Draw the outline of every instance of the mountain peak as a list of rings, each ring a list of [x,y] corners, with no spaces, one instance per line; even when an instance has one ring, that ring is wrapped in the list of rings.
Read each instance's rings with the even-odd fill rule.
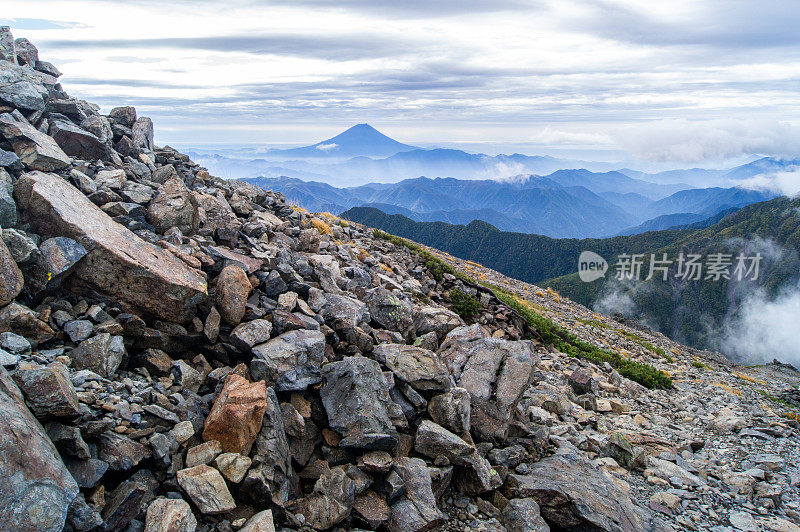
[[[288,150],[281,150],[282,153],[294,156],[313,158],[342,157],[388,157],[404,151],[411,151],[418,148],[397,141],[380,132],[368,123],[359,123],[351,127],[335,136],[312,145]]]

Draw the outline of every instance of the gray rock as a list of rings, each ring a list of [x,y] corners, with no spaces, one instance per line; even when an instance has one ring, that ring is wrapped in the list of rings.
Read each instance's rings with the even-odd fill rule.
[[[272,323],[267,320],[261,319],[257,319],[249,322],[242,323],[235,327],[230,335],[230,340],[232,344],[242,351],[249,351],[253,346],[267,342],[270,338],[272,330]]]
[[[411,302],[400,293],[392,292],[383,287],[379,287],[370,291],[365,299],[372,319],[386,329],[403,333],[409,332],[409,338],[413,336],[413,315]]]
[[[106,153],[106,149],[103,143],[96,136],[71,122],[65,119],[50,119],[49,134],[62,150],[68,155],[86,160],[100,159],[104,157]]]
[[[64,324],[63,329],[64,331],[69,337],[72,342],[77,343],[81,342],[89,338],[93,332],[94,326],[91,321],[82,319],[80,320],[73,320]]]
[[[136,111],[134,107],[128,106],[116,107],[111,110],[108,117],[115,123],[131,128],[137,119]]]
[[[206,465],[199,465],[194,467],[181,470],[177,472],[178,483],[189,496],[202,513],[209,514],[215,514],[227,512],[235,508],[236,504],[228,489],[222,476],[216,469]]]
[[[8,228],[17,225],[17,215],[16,204],[13,198],[13,186],[9,175],[4,169],[0,168],[0,227]]]
[[[405,485],[405,492],[391,506],[391,517],[389,528],[392,532],[413,532],[427,530],[436,526],[442,522],[444,517],[438,508],[432,489],[431,479],[425,462],[418,458],[399,457],[395,461],[393,469]]]
[[[15,65],[17,64],[16,52],[15,48],[14,39],[9,26],[0,26],[0,60],[8,62]]]
[[[200,274],[167,251],[144,241],[129,230],[114,221],[82,193],[59,176],[37,172],[30,172],[20,177],[15,185],[15,198],[36,231],[51,236],[65,236],[76,240],[87,249],[88,253],[78,264],[71,278],[78,290],[92,290],[110,297],[124,307],[146,311],[161,319],[176,322],[186,321],[194,316],[194,308],[207,294],[206,281]]]
[[[98,458],[108,463],[109,468],[115,471],[126,471],[138,465],[141,461],[150,456],[150,450],[139,442],[134,441],[126,436],[109,431],[107,431],[100,435],[100,444],[98,450]]]
[[[138,514],[141,509],[141,503],[147,491],[145,487],[142,483],[130,480],[126,480],[116,487],[106,499],[106,503],[101,512],[104,523],[105,530],[124,530]]]
[[[315,484],[313,492],[310,496],[292,501],[286,508],[290,513],[302,515],[304,524],[316,530],[327,530],[339,523],[347,517],[353,504],[355,493],[355,486],[353,480],[348,477],[343,468],[337,467],[323,474]]]
[[[152,120],[146,117],[138,117],[131,127],[133,136],[132,139],[134,147],[135,147],[141,150],[150,151],[154,150],[153,137],[154,132]]]
[[[280,406],[273,388],[267,388],[267,407],[259,433],[254,444],[253,460],[259,463],[249,470],[241,485],[241,492],[252,501],[259,502],[271,501],[279,506],[284,506],[289,499],[289,483],[292,476],[291,455],[282,418]]]
[[[26,38],[17,38],[14,42],[16,50],[17,60],[19,65],[27,65],[34,67],[38,61],[38,49]]]
[[[435,332],[440,342],[445,338],[448,333],[457,327],[465,325],[462,319],[455,313],[446,309],[438,307],[415,307],[413,311],[413,323],[417,335],[423,335],[429,332]]]
[[[88,369],[106,378],[112,377],[120,365],[125,352],[125,348],[122,336],[113,336],[108,333],[100,333],[93,337],[83,341],[70,353],[74,366],[78,369]]]
[[[0,64],[0,102],[25,111],[43,111],[45,107],[42,91],[43,87],[25,73],[24,69]]]
[[[0,333],[0,346],[10,352],[16,354],[23,353],[31,349],[31,344],[27,339],[20,335],[10,332]]]
[[[508,532],[550,532],[550,528],[541,516],[539,506],[534,499],[530,498],[511,499],[503,510],[503,517],[506,528]]]
[[[93,488],[98,485],[103,476],[109,468],[109,464],[105,461],[94,458],[88,458],[83,460],[69,459],[65,460],[66,467],[77,483],[80,488],[88,489]]]
[[[398,377],[417,390],[428,391],[443,391],[451,388],[451,379],[447,368],[437,355],[431,351],[417,347],[399,344],[382,344],[375,347],[373,353],[376,359],[384,364]]]
[[[330,363],[322,367],[322,372],[324,384],[320,391],[320,396],[328,416],[330,427],[342,435],[339,446],[378,450],[391,450],[397,443],[397,433],[389,418],[390,402],[387,383],[377,362],[360,356],[353,356],[338,362]]]
[[[599,469],[594,466],[575,448],[565,443],[558,450],[556,454],[533,464],[528,475],[510,474],[507,480],[507,493],[513,498],[531,498],[539,505],[542,516],[548,524],[559,529],[575,530],[582,529],[617,531],[642,531],[650,529],[650,516],[648,511],[638,506],[608,477]]]
[[[441,353],[441,357],[451,368],[459,386],[467,390],[471,396],[471,420],[472,428],[482,439],[501,441],[505,439],[512,412],[521,396],[530,383],[534,366],[538,363],[531,341],[511,341],[494,338],[474,340],[466,346],[454,346]]]
[[[56,449],[41,426],[25,406],[22,394],[4,369],[0,367],[0,457],[0,477],[3,481],[0,485],[0,521],[5,529],[16,530],[59,531],[63,529],[69,507],[78,493],[78,486],[62,462]]]
[[[24,279],[23,275],[12,256],[4,241],[0,240],[0,307],[7,305],[21,292],[24,285]]]
[[[72,239],[64,237],[55,237],[44,241],[40,246],[40,250],[53,278],[62,278],[70,274],[74,269],[77,264],[87,253],[86,249],[80,244]]]
[[[325,343],[325,337],[321,332],[309,330],[295,330],[284,333],[265,343],[258,345],[252,349],[254,357],[251,363],[250,371],[255,379],[266,381],[268,385],[274,385],[277,391],[297,391],[302,390],[321,381],[321,373],[320,369],[324,355]]]
[[[428,412],[432,419],[438,424],[463,438],[469,438],[471,403],[471,398],[468,391],[462,388],[452,388],[448,392],[433,397],[428,404]]]

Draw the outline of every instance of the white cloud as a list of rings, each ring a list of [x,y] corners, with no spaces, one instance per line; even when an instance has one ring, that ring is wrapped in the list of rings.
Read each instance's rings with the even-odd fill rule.
[[[727,326],[726,333],[721,340],[721,347],[724,352],[736,358],[754,363],[771,361],[774,357],[785,363],[800,365],[800,337],[797,333],[797,322],[800,315],[800,287],[794,287],[770,301],[762,291],[758,291],[745,300],[740,309],[738,318]]]
[[[316,146],[316,149],[327,153],[328,152],[338,147],[339,146],[335,143],[331,143],[327,144],[320,144]]]
[[[778,192],[783,195],[794,197],[800,195],[800,168],[793,166],[789,170],[773,173],[758,175],[753,177],[736,183],[739,186],[752,189]]]
[[[718,119],[702,121],[692,121],[684,119],[674,119],[649,122],[621,128],[617,133],[617,139],[622,147],[641,159],[653,161],[672,161],[682,163],[693,163],[711,160],[722,160],[743,155],[760,154],[791,157],[800,154],[800,129],[788,123],[765,119]]]

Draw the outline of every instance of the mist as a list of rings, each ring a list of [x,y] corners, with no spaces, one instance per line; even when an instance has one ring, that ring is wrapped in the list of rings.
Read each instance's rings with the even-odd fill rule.
[[[800,367],[800,335],[797,328],[800,321],[800,286],[794,286],[786,289],[777,297],[770,300],[764,290],[759,290],[747,297],[740,307],[737,317],[727,322],[720,338],[719,349],[734,360],[752,363],[770,362],[774,359]]]

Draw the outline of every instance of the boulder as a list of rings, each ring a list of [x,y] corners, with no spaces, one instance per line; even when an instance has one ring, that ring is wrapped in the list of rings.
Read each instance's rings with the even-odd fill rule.
[[[24,284],[24,280],[23,275],[16,263],[13,259],[9,250],[3,240],[0,240],[0,307],[7,305],[21,292]]]
[[[533,498],[519,498],[510,500],[503,510],[503,518],[507,532],[550,532],[550,528],[541,516],[539,506]]]
[[[383,287],[378,287],[368,293],[365,299],[372,319],[382,327],[386,329],[403,333],[411,333],[406,336],[413,337],[413,320],[412,305],[410,301],[406,298],[397,293],[390,291]]]
[[[428,412],[432,420],[443,427],[461,437],[466,439],[470,439],[469,432],[470,428],[471,398],[469,392],[462,388],[452,388],[447,392],[433,397],[428,404]]]
[[[415,307],[413,313],[413,322],[416,333],[419,337],[429,332],[435,332],[440,343],[445,338],[448,333],[457,327],[465,325],[463,321],[458,315],[451,311],[440,307]]]
[[[239,453],[244,455],[248,454],[257,435],[261,428],[261,424],[266,410],[266,387],[263,381],[252,383],[237,374],[229,375],[206,420],[202,438],[207,441],[216,440],[222,444],[222,450],[227,453]]]
[[[0,103],[6,104],[26,112],[32,112],[42,111],[46,108],[42,93],[44,88],[23,69],[0,63]]]
[[[87,369],[107,378],[111,378],[121,364],[125,352],[125,348],[122,336],[113,336],[109,333],[101,333],[83,341],[70,353],[74,366],[78,369]]]
[[[483,440],[503,441],[506,437],[511,416],[521,395],[529,386],[537,359],[532,342],[528,341],[511,341],[494,338],[486,338],[473,341],[465,346],[456,344],[440,355],[450,366],[459,386],[467,390],[471,397],[471,429]]]
[[[266,342],[270,339],[272,328],[272,322],[262,319],[257,319],[252,321],[239,324],[231,331],[230,340],[232,344],[242,351],[248,351],[256,345]]]
[[[394,374],[415,389],[423,391],[443,391],[451,388],[451,379],[447,368],[437,355],[431,351],[417,347],[400,344],[381,344],[374,348],[373,353],[376,359],[387,366]]]
[[[279,403],[273,388],[267,388],[267,406],[261,426],[254,445],[253,460],[259,464],[249,470],[241,485],[241,492],[254,503],[261,504],[273,503],[279,506],[284,506],[289,499],[290,489],[290,480],[293,474],[291,464],[291,453],[287,439]]]
[[[247,301],[252,287],[246,273],[239,266],[233,265],[224,267],[216,280],[216,299],[217,307],[222,318],[227,323],[234,326],[240,323],[245,313]]]
[[[292,501],[286,509],[292,513],[302,515],[304,524],[316,530],[326,530],[331,528],[342,521],[348,516],[354,502],[355,490],[354,481],[347,475],[342,467],[336,467],[323,474],[316,482],[312,494],[306,497]]]
[[[264,510],[252,516],[242,527],[238,532],[275,532],[272,510]]]
[[[13,35],[9,26],[0,26],[0,60],[8,62],[15,65],[17,64],[16,52]]]
[[[74,187],[57,175],[37,172],[22,175],[15,185],[15,198],[37,233],[47,236],[65,236],[77,241],[87,250],[87,254],[76,266],[72,279],[79,289],[93,290],[109,296],[124,306],[149,312],[159,318],[170,321],[186,321],[194,315],[194,308],[206,295],[206,282],[199,272],[189,267],[170,253],[143,240],[129,230],[115,222]]]
[[[22,394],[5,370],[0,368],[0,466],[0,478],[4,479],[0,485],[0,521],[7,530],[58,532],[64,528],[69,507],[78,493],[78,486],[64,465],[56,449],[39,423],[26,407]]]
[[[31,67],[35,67],[38,62],[38,49],[26,38],[17,38],[14,42],[16,50],[17,61],[19,65],[28,65]]]
[[[106,153],[105,146],[98,137],[71,122],[70,120],[63,119],[51,119],[49,130],[49,134],[62,150],[68,155],[86,160],[102,159]]]
[[[303,329],[286,332],[267,342],[254,347],[252,351],[254,355],[250,370],[254,378],[263,379],[270,385],[274,385],[277,391],[300,391],[321,381],[321,369],[325,348],[325,338],[322,332]]]
[[[27,167],[34,170],[51,171],[62,169],[70,165],[71,160],[51,137],[39,131],[30,124],[19,113],[2,113],[0,117],[0,134],[10,142],[15,153]]]
[[[206,465],[199,465],[194,467],[183,469],[177,472],[177,479],[180,486],[189,496],[201,512],[205,514],[216,514],[228,512],[235,508],[236,504],[221,474],[215,469]]]
[[[111,110],[108,117],[115,123],[131,128],[136,121],[137,117],[135,108],[131,106],[125,106],[123,107],[116,107]]]
[[[42,254],[44,260],[48,267],[48,272],[52,278],[62,278],[68,275],[73,271],[77,264],[87,253],[86,249],[80,244],[72,239],[64,237],[53,237],[43,242],[39,248]]]
[[[443,521],[444,516],[437,506],[428,469],[424,461],[418,458],[399,457],[395,461],[393,470],[405,484],[405,492],[391,506],[391,518],[388,529],[394,532],[414,532],[427,530],[436,526]]]
[[[512,498],[531,498],[539,505],[542,517],[551,526],[557,529],[574,530],[602,530],[622,532],[650,530],[650,512],[638,506],[605,474],[585,458],[580,451],[569,444],[564,444],[557,450],[556,454],[533,464],[526,475],[510,474],[506,483],[506,495]]]
[[[175,499],[159,498],[149,503],[146,514],[146,522],[144,532],[194,532],[197,527],[197,522],[189,504],[185,501],[181,499]]]
[[[16,204],[13,198],[13,185],[11,177],[5,169],[0,168],[0,227],[10,228],[17,224],[17,213]]]
[[[197,201],[185,185],[182,180],[177,177],[172,177],[160,186],[155,196],[150,202],[147,208],[147,220],[155,227],[156,231],[162,234],[174,227],[179,229],[183,235],[190,235],[198,229],[200,220]]]
[[[74,417],[80,414],[80,406],[76,392],[69,378],[67,367],[57,361],[45,366],[38,366],[21,368],[15,372],[13,379],[22,391],[31,410],[38,419],[45,419],[61,417]]]
[[[361,356],[353,356],[340,361],[327,364],[322,368],[323,386],[320,391],[320,396],[327,413],[330,427],[343,436],[339,446],[376,450],[390,450],[397,444],[398,436],[389,416],[391,399],[389,398],[388,385],[377,362]]]
[[[109,464],[110,469],[116,471],[127,471],[135,467],[143,460],[150,456],[149,448],[123,435],[111,431],[107,431],[101,434],[98,449],[98,458]]]
[[[153,124],[150,118],[144,117],[138,117],[131,127],[132,131],[132,141],[135,148],[146,151],[152,151],[154,148],[153,137],[154,133]]]

